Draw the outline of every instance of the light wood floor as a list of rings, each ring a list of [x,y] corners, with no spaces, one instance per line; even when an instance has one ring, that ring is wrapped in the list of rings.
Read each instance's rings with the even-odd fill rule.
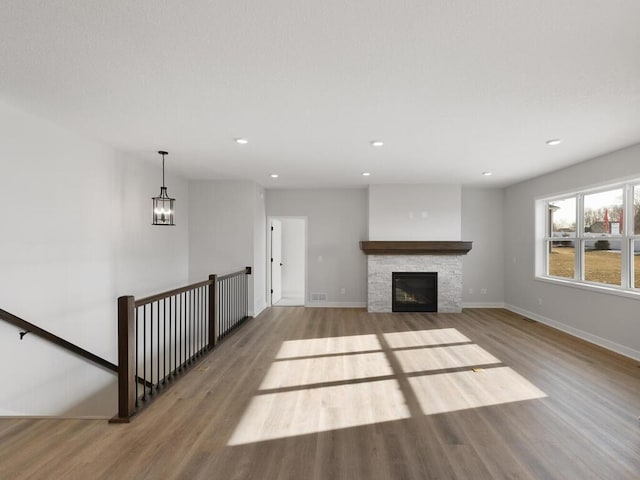
[[[640,367],[630,360],[503,310],[466,310],[461,314],[370,314],[358,309],[307,309],[300,307],[273,307],[246,324],[207,359],[128,425],[112,425],[96,420],[0,420],[0,479],[296,479],[475,479],[640,479]]]

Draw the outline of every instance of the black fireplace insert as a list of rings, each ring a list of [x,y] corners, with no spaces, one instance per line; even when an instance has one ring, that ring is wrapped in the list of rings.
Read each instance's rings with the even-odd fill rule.
[[[437,312],[437,282],[437,272],[392,272],[392,312]]]

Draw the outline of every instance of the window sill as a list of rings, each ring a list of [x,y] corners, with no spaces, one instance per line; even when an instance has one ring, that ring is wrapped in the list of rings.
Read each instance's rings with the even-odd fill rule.
[[[535,280],[547,283],[581,289],[594,292],[613,295],[640,300],[640,289],[632,290],[623,289],[622,287],[606,286],[606,285],[583,282],[579,282],[574,280],[567,280],[556,277],[540,276],[536,276]]]

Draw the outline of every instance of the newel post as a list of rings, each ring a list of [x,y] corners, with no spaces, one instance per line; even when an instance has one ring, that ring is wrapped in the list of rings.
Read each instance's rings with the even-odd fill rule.
[[[209,310],[208,314],[209,328],[209,349],[213,348],[217,343],[218,337],[216,317],[215,312],[216,314],[217,296],[216,292],[217,276],[214,274],[208,276],[211,283],[209,285]]]
[[[135,412],[135,389],[136,385],[135,370],[135,300],[133,296],[123,296],[118,298],[118,414],[119,419],[126,422]]]

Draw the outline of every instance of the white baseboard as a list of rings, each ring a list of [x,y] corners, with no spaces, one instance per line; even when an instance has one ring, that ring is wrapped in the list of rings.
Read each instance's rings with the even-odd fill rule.
[[[366,308],[366,302],[338,302],[316,301],[309,301],[305,303],[304,307],[317,308]]]
[[[461,305],[462,308],[505,308],[504,302],[463,302]]]
[[[640,352],[628,347],[598,336],[565,324],[556,321],[543,316],[512,305],[505,304],[504,308],[508,310],[532,319],[566,333],[617,353],[640,362]]]

